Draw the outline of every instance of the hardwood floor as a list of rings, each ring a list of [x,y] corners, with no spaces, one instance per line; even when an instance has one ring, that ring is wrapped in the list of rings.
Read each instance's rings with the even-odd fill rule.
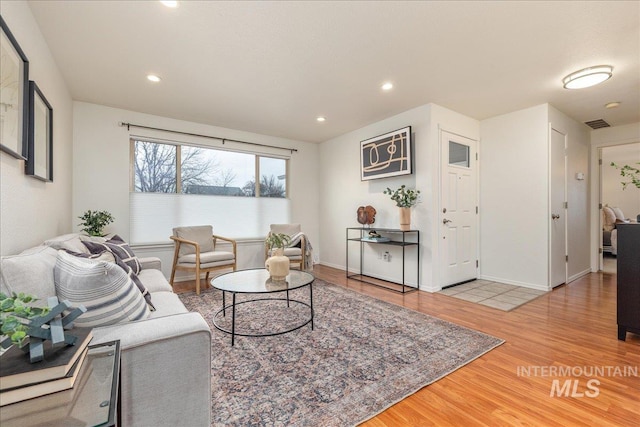
[[[506,312],[442,295],[419,291],[402,295],[345,278],[344,271],[324,266],[314,266],[314,275],[318,278],[393,303],[505,339],[505,343],[476,360],[410,396],[363,424],[367,427],[453,425],[457,426],[496,425],[520,426],[579,425],[602,426],[639,426],[640,421],[640,336],[628,333],[626,342],[617,340],[616,309],[616,275],[607,273],[591,274],[554,290],[510,312]],[[587,371],[609,367],[626,368],[629,375],[595,374]],[[550,368],[568,367],[588,375],[551,375]],[[560,390],[566,380],[571,389]],[[558,380],[554,392],[552,397],[553,380]]]

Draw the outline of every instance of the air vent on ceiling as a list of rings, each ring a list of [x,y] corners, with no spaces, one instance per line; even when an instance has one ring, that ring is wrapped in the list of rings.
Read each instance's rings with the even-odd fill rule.
[[[595,119],[597,120],[588,121],[584,123],[589,126],[593,129],[597,129],[601,128],[610,127],[610,126],[605,120],[601,119]]]

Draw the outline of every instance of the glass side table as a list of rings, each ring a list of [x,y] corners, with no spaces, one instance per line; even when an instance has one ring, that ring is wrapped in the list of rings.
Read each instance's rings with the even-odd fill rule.
[[[55,393],[4,406],[0,410],[0,426],[5,427],[19,426],[23,427],[58,426],[62,427],[89,426],[115,426],[117,422],[117,409],[119,385],[120,361],[120,341],[114,341],[90,346],[79,375],[73,388]]]

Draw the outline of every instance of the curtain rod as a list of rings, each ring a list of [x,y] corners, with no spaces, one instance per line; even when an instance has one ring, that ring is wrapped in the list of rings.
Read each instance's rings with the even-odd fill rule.
[[[118,125],[122,127],[127,127],[127,131],[132,127],[144,129],[155,130],[172,133],[191,136],[202,137],[211,139],[215,139],[221,141],[223,145],[227,142],[241,143],[255,146],[264,147],[282,150],[290,151],[290,154],[299,151],[294,148],[288,148],[270,145],[225,138],[208,135],[166,129],[147,126],[130,123],[119,122]]]

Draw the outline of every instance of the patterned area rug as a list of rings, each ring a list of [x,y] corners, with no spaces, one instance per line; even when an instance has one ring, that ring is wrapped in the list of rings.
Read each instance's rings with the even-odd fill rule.
[[[315,317],[313,332],[309,324],[288,334],[266,337],[237,337],[232,348],[230,336],[212,327],[212,317],[222,306],[222,292],[215,290],[204,291],[199,297],[192,293],[179,295],[189,310],[200,312],[210,325],[212,332],[212,426],[352,426],[367,420],[392,405],[468,363],[501,344],[503,340],[395,305],[384,302],[317,279],[313,285]],[[309,315],[309,307],[299,304],[266,300],[237,306],[236,330],[242,332],[276,332],[304,322]],[[305,302],[309,301],[308,287],[291,292],[290,298]],[[218,325],[228,325],[231,317],[229,310],[225,318],[217,317]],[[232,299],[227,294],[227,305]]]

